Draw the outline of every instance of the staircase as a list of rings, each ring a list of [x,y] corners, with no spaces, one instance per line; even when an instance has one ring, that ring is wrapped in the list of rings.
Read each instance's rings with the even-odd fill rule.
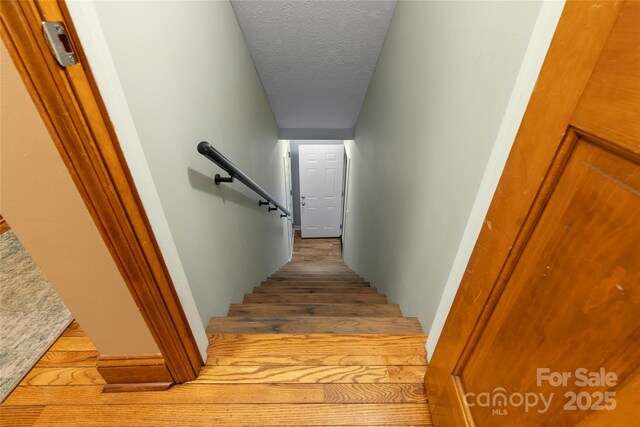
[[[210,342],[207,362],[197,382],[267,384],[282,392],[292,387],[322,387],[320,402],[330,405],[337,418],[348,424],[431,425],[423,382],[426,369],[425,335],[417,318],[404,318],[398,305],[388,303],[387,298],[341,262],[340,239],[300,239],[299,234],[294,242],[294,259],[244,296],[243,304],[231,304],[227,317],[215,317],[210,320],[207,330]],[[314,413],[314,405],[307,405],[309,412],[304,424],[324,420],[325,413]]]
[[[242,304],[231,304],[227,317],[215,317],[211,319],[207,330],[209,334],[388,334],[417,336],[425,340],[418,318],[404,318],[397,304],[388,304],[387,299],[343,263],[340,239],[303,239],[296,231],[292,260],[253,290],[253,294],[246,294]]]
[[[418,318],[404,318],[397,304],[388,304],[386,297],[352,271],[341,262],[320,262],[304,261],[289,263],[255,288],[251,294],[246,294],[242,304],[232,304],[226,317],[211,318],[208,328],[208,333],[265,334],[380,334],[423,335]]]

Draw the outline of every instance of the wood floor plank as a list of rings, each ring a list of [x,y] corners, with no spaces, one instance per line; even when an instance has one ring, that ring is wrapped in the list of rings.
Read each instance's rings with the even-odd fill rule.
[[[422,329],[417,318],[409,318],[397,317],[393,318],[369,317],[288,317],[284,318],[264,317],[215,317],[210,319],[206,332],[210,334],[219,333],[254,334],[263,333],[268,334],[281,333],[330,334],[422,334]]]
[[[298,293],[315,294],[319,293],[362,294],[377,294],[378,292],[376,288],[368,287],[359,287],[337,286],[328,287],[316,286],[306,286],[302,287],[286,286],[262,286],[260,287],[255,287],[253,291],[255,293]]]
[[[284,294],[245,294],[243,303],[338,303],[351,304],[356,303],[383,304],[387,302],[386,296],[379,294]]]
[[[414,355],[419,352],[424,355],[425,351],[426,334],[404,335],[346,335],[314,334],[307,335],[301,334],[210,334],[208,352],[209,356],[224,355],[231,355],[241,357],[248,357],[278,355],[296,355],[300,354],[318,356],[347,355],[351,356],[364,355],[394,355],[401,356],[409,354]]]
[[[102,393],[102,385],[72,386],[18,386],[0,408],[10,406],[63,405],[170,404],[186,404],[215,403],[219,404],[238,403],[266,404],[273,403],[420,403],[427,402],[423,384],[262,384],[190,384],[176,385],[165,392]]]
[[[96,368],[86,367],[64,367],[60,368],[33,368],[27,375],[19,385],[95,385],[104,384],[104,381],[98,372]]]
[[[427,404],[414,404],[276,404],[269,405],[257,404],[240,404],[220,405],[210,404],[188,405],[100,405],[47,406],[40,416],[36,425],[41,426],[56,426],[63,420],[69,425],[82,426],[131,426],[155,426],[159,424],[184,426],[207,425],[331,425],[432,425]]]
[[[397,366],[388,366],[389,382],[394,383],[423,383],[424,379],[427,369],[428,369],[426,365],[418,366]]]
[[[324,403],[427,403],[426,395],[423,382],[412,384],[324,384]]]
[[[86,335],[77,322],[74,320],[67,328],[62,335],[62,337],[86,337]]]
[[[254,316],[261,317],[276,316],[280,317],[289,316],[323,316],[327,317],[338,316],[392,317],[401,317],[402,315],[400,308],[397,304],[294,304],[263,303],[259,304],[231,304],[229,309],[228,316]]]
[[[205,365],[202,369],[199,376],[193,383],[235,384],[250,383],[331,383],[335,384],[346,383],[422,383],[426,370],[423,366],[394,366],[390,367],[384,366],[217,366]]]
[[[50,349],[50,351],[95,351],[97,350],[95,346],[88,337],[66,337],[62,336],[56,341]]]
[[[10,426],[15,427],[30,426],[34,425],[36,421],[41,414],[45,407],[41,405],[12,407],[3,405],[0,408],[0,426]]]
[[[322,384],[202,384],[188,383],[175,386],[166,391],[158,392],[154,391],[129,393],[102,393],[102,386],[95,385],[75,386],[19,386],[9,397],[3,405],[33,405],[34,403],[50,405],[70,405],[74,404],[91,405],[141,404],[173,404],[224,403],[324,403],[325,392]],[[350,398],[355,401],[355,396]]]
[[[98,351],[53,351],[49,350],[34,367],[91,367],[95,366],[98,355]]]

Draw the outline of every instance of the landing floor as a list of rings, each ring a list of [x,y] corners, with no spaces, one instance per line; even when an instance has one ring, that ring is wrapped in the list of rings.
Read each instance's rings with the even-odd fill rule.
[[[312,333],[211,333],[207,362],[198,379],[163,392],[101,393],[103,382],[95,367],[97,351],[75,321],[0,407],[1,426],[18,425],[288,425],[431,425],[423,382],[426,369],[424,343],[426,337],[412,325],[411,333],[399,334],[362,333]],[[314,275],[319,273],[318,264],[339,264],[339,240],[302,240],[296,239],[294,261],[283,272],[304,283],[307,268],[315,267]],[[362,323],[374,315],[402,318],[399,312],[377,310],[382,304],[363,305]],[[332,325],[326,311],[340,308],[341,303],[319,303],[317,309],[326,325]],[[275,276],[274,283],[262,285],[283,288],[287,281]],[[368,326],[356,322],[351,328],[377,328],[375,321]],[[298,315],[310,323],[315,311]],[[295,313],[296,303],[275,304],[285,306]],[[302,283],[297,288],[313,285]],[[294,317],[292,327],[299,323]],[[345,304],[343,311],[351,309]]]

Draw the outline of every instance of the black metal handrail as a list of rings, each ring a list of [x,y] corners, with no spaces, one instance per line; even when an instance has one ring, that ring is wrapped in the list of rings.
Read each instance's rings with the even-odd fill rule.
[[[214,178],[215,184],[218,185],[222,182],[232,182],[236,179],[244,184],[263,198],[267,202],[259,201],[259,206],[267,205],[271,204],[275,206],[273,209],[270,205],[268,209],[270,211],[278,209],[284,213],[281,217],[291,216],[291,212],[279,203],[268,193],[264,190],[229,160],[206,141],[203,141],[198,144],[197,149],[199,153],[210,160],[228,173],[230,177],[222,177],[217,173]]]

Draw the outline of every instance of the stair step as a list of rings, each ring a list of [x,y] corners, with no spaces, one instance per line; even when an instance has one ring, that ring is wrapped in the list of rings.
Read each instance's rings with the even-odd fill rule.
[[[358,383],[362,384],[373,383],[423,383],[426,370],[426,366],[217,366],[205,365],[201,370],[198,377],[192,384],[269,383],[297,384],[322,383]]]
[[[304,287],[282,286],[262,286],[260,287],[255,287],[253,291],[255,293],[305,293],[309,294],[332,293],[363,294],[376,294],[378,293],[376,288],[366,287],[341,287],[337,286],[327,287],[314,287],[308,286]]]
[[[277,280],[275,281],[266,281],[261,283],[261,286],[271,286],[284,287],[288,286],[293,287],[370,287],[370,282],[352,282],[330,281],[305,281],[293,280],[289,281],[281,280]]]
[[[315,353],[277,354],[269,353],[265,355],[210,354],[207,358],[206,364],[210,366],[281,366],[285,365],[308,366],[361,366],[365,365],[380,366],[402,365],[421,366],[426,365],[426,353],[417,351],[408,353],[385,355],[374,354],[356,355],[340,352],[320,355]],[[366,340],[370,335],[363,334],[361,339]],[[282,336],[280,333],[272,336]],[[252,336],[260,336],[259,333]],[[268,336],[266,333],[261,336]],[[295,336],[305,336],[299,334]]]
[[[209,357],[224,356],[233,356],[239,358],[298,358],[304,356],[307,360],[311,357],[320,358],[366,356],[420,356],[426,365],[425,334],[392,335],[388,334],[345,335],[337,334],[208,334],[210,344],[207,351]]]
[[[355,282],[364,282],[365,280],[361,278],[356,276],[352,277],[336,276],[321,276],[315,275],[305,276],[299,275],[295,276],[291,275],[285,276],[279,276],[273,275],[266,280],[271,281],[332,281]]]
[[[353,275],[357,274],[348,269],[326,268],[282,268],[274,273],[281,273],[304,274],[347,274]]]
[[[356,274],[351,274],[321,273],[280,273],[276,272],[270,276],[275,279],[289,278],[298,279],[296,278],[315,277],[325,277],[329,280],[338,279],[351,280],[355,279],[357,281],[363,279]]]
[[[376,317],[401,317],[402,315],[398,304],[292,304],[264,303],[262,304],[231,304],[229,309],[228,316],[276,316],[280,317],[291,316],[353,316]]]
[[[310,259],[311,260],[302,260],[290,261],[282,267],[290,266],[301,265],[327,265],[348,266],[344,263],[340,257],[337,257],[333,259],[314,260]]]
[[[303,265],[299,264],[295,264],[291,265],[287,265],[281,268],[279,271],[325,271],[329,270],[342,271],[346,271],[352,274],[354,271],[344,265],[333,264],[329,265],[313,265],[307,264]]]
[[[307,274],[317,273],[318,274],[349,274],[354,275],[356,273],[348,269],[326,268],[283,268],[275,272],[278,273]]]
[[[207,333],[268,334],[277,334],[281,333],[294,334],[298,333],[313,334],[422,334],[422,329],[417,318],[394,317],[390,318],[376,317],[301,317],[287,318],[265,317],[213,317],[210,321],[207,328]]]
[[[386,295],[376,294],[306,294],[284,293],[282,294],[245,294],[243,303],[259,303],[263,302],[272,303],[334,303],[338,304],[363,303],[369,303],[382,304],[387,303]]]
[[[299,274],[317,273],[324,274],[356,274],[354,271],[348,268],[328,267],[283,267],[275,273],[284,272]]]

